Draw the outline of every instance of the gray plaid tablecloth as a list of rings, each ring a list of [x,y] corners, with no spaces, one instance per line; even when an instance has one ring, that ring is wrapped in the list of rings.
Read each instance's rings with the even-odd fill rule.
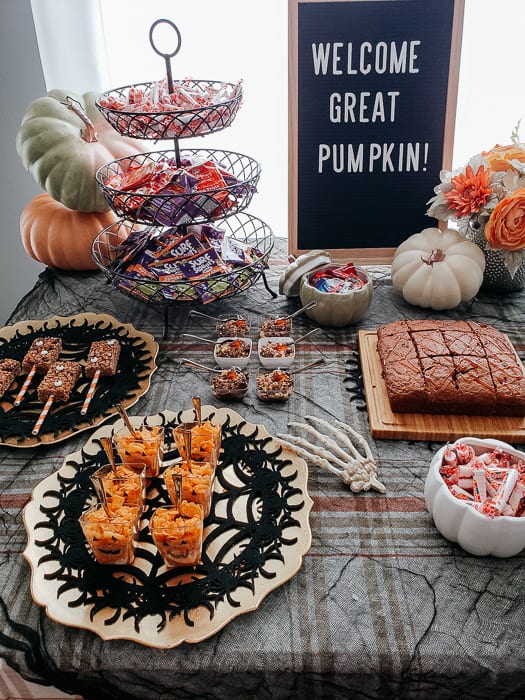
[[[374,299],[362,323],[339,330],[323,328],[296,361],[301,366],[323,352],[330,364],[321,370],[297,375],[297,389],[287,404],[261,404],[250,393],[233,408],[251,422],[264,424],[270,434],[288,431],[287,423],[311,415],[348,422],[368,439],[388,493],[353,493],[338,478],[315,467],[309,470],[308,491],[314,502],[310,520],[313,543],[297,575],[269,594],[257,610],[237,617],[208,640],[171,649],[153,649],[127,640],[103,641],[92,632],[56,624],[32,601],[29,566],[21,555],[27,541],[21,513],[35,485],[61,466],[65,456],[79,449],[87,438],[86,432],[53,446],[30,449],[0,448],[1,489],[0,498],[0,655],[29,681],[51,685],[86,698],[135,698],[139,699],[226,698],[514,698],[525,698],[525,596],[523,554],[509,559],[475,558],[440,536],[424,506],[423,488],[428,465],[439,443],[371,440],[359,374],[356,331],[400,318],[474,318],[507,332],[522,357],[525,351],[525,295],[518,293],[499,298],[482,294],[453,311],[439,314],[408,306],[391,287],[388,268],[372,268]],[[210,365],[210,346],[182,336],[187,331],[202,335],[209,333],[205,320],[188,316],[188,307],[170,307],[166,320],[162,309],[139,303],[107,286],[99,273],[68,273],[46,270],[12,315],[10,322],[90,311],[109,314],[155,336],[161,347],[151,387],[132,409],[137,415],[189,408],[189,397],[198,393],[204,402],[221,405],[210,395],[207,376],[179,365],[185,355]],[[296,310],[300,301],[270,294],[261,281],[245,293],[207,307],[214,314],[233,309],[253,315]],[[278,239],[267,275],[269,287],[274,290],[286,262],[285,243]],[[305,332],[315,325],[303,315],[296,319],[295,334]]]

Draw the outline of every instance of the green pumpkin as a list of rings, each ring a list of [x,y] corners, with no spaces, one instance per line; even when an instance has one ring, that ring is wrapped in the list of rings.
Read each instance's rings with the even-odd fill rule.
[[[300,299],[303,306],[312,301],[316,301],[316,305],[306,310],[305,314],[320,325],[337,328],[356,323],[364,317],[371,303],[373,294],[373,282],[362,268],[356,267],[358,274],[365,283],[363,287],[352,291],[339,293],[331,293],[322,291],[311,285],[310,280],[311,275],[306,275],[302,277],[300,289]],[[323,269],[328,269],[336,266],[330,264]]]
[[[114,130],[95,106],[96,93],[88,92],[81,96],[68,91],[52,90],[46,96],[35,99],[29,106],[23,117],[16,139],[16,148],[24,166],[42,188],[56,200],[72,210],[105,212],[110,208],[96,182],[95,175],[98,168],[116,159],[139,153],[144,150],[140,141],[124,137]],[[68,98],[73,108],[68,107]]]

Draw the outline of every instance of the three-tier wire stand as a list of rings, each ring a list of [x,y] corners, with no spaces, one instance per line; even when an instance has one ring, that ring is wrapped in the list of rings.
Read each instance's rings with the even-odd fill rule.
[[[164,330],[166,338],[169,318],[169,307],[173,304],[203,303],[198,285],[206,284],[206,303],[233,296],[248,289],[261,277],[270,295],[276,296],[267,283],[265,272],[274,242],[273,232],[262,220],[246,212],[256,190],[261,172],[260,164],[250,157],[236,152],[211,149],[180,149],[180,139],[214,133],[231,125],[242,103],[242,86],[213,80],[195,80],[173,81],[171,60],[181,49],[181,34],[176,25],[168,19],[158,19],[150,27],[149,38],[153,50],[165,60],[168,95],[174,94],[174,86],[203,94],[225,94],[227,98],[189,108],[160,110],[153,99],[151,111],[134,109],[133,95],[155,95],[158,83],[141,83],[118,88],[102,94],[96,101],[96,106],[115,130],[123,136],[147,140],[173,140],[173,148],[135,155],[113,161],[100,168],[96,174],[97,183],[109,205],[120,219],[99,233],[92,244],[92,255],[98,267],[104,272],[107,282],[126,295],[164,307]],[[252,262],[233,266],[230,270],[198,280],[161,281],[127,272],[122,260],[123,242],[134,232],[161,240],[163,234],[176,227],[183,235],[191,225],[218,222],[228,237],[247,245],[255,252]],[[135,169],[154,168],[159,162],[168,162],[175,172],[188,164],[212,160],[231,176],[220,188],[176,193],[151,193],[117,189],[112,184],[118,176]],[[176,45],[173,51],[163,53],[154,41],[155,29],[165,24],[175,32]]]

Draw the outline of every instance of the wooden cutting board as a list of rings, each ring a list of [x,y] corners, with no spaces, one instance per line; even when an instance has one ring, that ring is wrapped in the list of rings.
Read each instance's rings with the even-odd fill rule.
[[[375,438],[385,439],[430,440],[448,441],[462,437],[494,438],[511,443],[525,443],[525,417],[445,415],[397,413],[391,411],[385,384],[381,374],[381,365],[377,351],[377,331],[359,331],[358,338],[361,363],[371,434]]]

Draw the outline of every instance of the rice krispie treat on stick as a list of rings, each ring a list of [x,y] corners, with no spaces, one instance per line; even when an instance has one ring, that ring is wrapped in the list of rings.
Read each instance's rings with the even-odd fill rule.
[[[119,341],[113,338],[105,340],[95,341],[91,343],[87,359],[85,371],[86,376],[92,380],[90,385],[83,405],[81,411],[82,416],[86,414],[90,403],[94,395],[100,376],[112,376],[116,374],[121,348]]]
[[[33,435],[37,435],[54,401],[63,402],[67,402],[79,378],[81,371],[81,366],[78,362],[70,361],[53,363],[41,382],[38,388],[38,397],[40,401],[45,402],[44,407],[38,419],[32,432]]]
[[[0,399],[11,385],[16,376],[21,373],[21,367],[19,361],[9,358],[0,359]]]
[[[45,374],[49,369],[52,363],[56,361],[62,351],[62,342],[60,338],[54,337],[39,337],[34,339],[22,361],[22,372],[27,373],[27,376],[14,402],[15,407],[20,404],[32,381],[35,374]]]

